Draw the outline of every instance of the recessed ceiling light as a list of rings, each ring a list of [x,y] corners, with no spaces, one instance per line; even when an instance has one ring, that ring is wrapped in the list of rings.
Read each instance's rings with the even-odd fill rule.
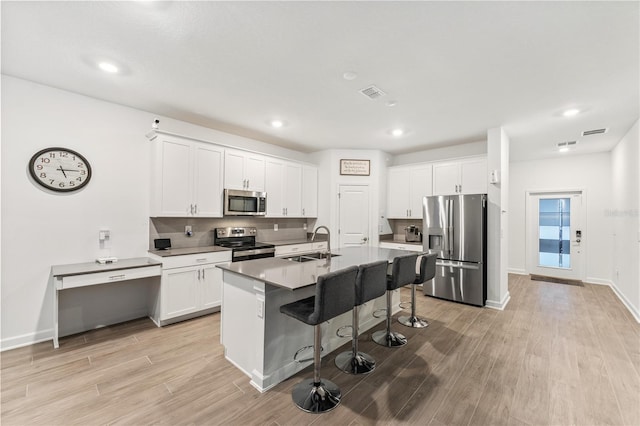
[[[282,120],[272,120],[270,123],[271,126],[275,128],[279,128],[283,127],[284,123]]]
[[[356,79],[357,77],[357,73],[352,71],[348,71],[343,74],[343,78],[350,81]]]
[[[571,117],[576,115],[580,113],[580,110],[578,109],[572,108],[574,109],[569,109],[564,111],[563,114],[563,116],[567,117]]]
[[[562,147],[561,149],[560,147],[558,151],[562,153],[570,151],[569,150],[569,148],[567,147]]]
[[[119,69],[118,67],[113,64],[106,62],[100,62],[98,65],[99,68],[104,71],[108,73],[118,73]]]
[[[398,128],[391,130],[391,134],[395,137],[399,137],[403,135],[405,130]]]
[[[397,101],[393,100],[391,100],[386,102],[386,106],[391,107],[395,106],[397,105]]]

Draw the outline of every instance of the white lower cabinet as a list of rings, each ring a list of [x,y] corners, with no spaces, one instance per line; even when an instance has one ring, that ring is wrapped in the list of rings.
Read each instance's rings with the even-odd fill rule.
[[[391,242],[380,242],[379,245],[380,248],[392,249],[419,252],[423,252],[423,248],[422,245],[410,244],[397,243]]]
[[[326,241],[322,241],[318,242],[307,243],[297,244],[290,244],[277,246],[275,254],[276,257],[295,254],[299,254],[319,251],[323,251],[327,250],[328,245]]]
[[[163,267],[160,286],[155,298],[156,302],[151,317],[158,326],[209,313],[220,308],[222,299],[222,272],[216,265],[231,261],[231,252],[220,252],[201,255],[195,255],[173,256],[169,258],[157,258],[163,261]]]

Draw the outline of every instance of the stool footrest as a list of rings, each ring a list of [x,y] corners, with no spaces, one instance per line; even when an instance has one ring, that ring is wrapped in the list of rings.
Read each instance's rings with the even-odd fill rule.
[[[344,325],[346,326],[339,327],[336,331],[336,336],[339,337],[343,338],[346,337],[352,337],[353,334],[352,329],[353,331],[353,326],[351,325]],[[342,331],[346,329],[350,329],[352,331],[348,334],[341,334]]]
[[[381,318],[384,316],[386,316],[387,309],[385,308],[380,308],[382,309],[375,310],[372,314],[373,317],[376,318]]]
[[[299,349],[294,355],[293,359],[294,361],[299,363],[312,361],[314,360],[313,356],[312,358],[307,358],[300,360],[297,359],[298,355],[303,351],[314,348],[314,345],[309,345]],[[321,345],[320,350],[321,354],[322,353],[324,349]]]

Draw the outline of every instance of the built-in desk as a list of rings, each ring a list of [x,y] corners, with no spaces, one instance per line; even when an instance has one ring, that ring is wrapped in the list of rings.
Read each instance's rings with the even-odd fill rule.
[[[162,270],[162,263],[145,257],[137,258],[121,259],[115,263],[103,264],[92,262],[63,265],[56,265],[51,267],[51,277],[55,290],[53,311],[54,329],[53,344],[55,348],[59,347],[58,305],[59,297],[59,292],[68,289],[123,281],[156,276],[161,276]]]

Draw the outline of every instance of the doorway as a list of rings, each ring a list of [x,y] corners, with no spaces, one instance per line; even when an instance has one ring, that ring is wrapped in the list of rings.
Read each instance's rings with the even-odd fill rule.
[[[346,247],[367,245],[369,241],[369,223],[370,219],[369,196],[369,189],[368,185],[339,185],[338,191],[339,201],[339,223],[338,227],[339,247]]]
[[[585,221],[583,215],[583,191],[568,191],[564,192],[527,192],[527,261],[529,274],[560,279],[573,280],[583,280],[583,250],[585,231]]]

